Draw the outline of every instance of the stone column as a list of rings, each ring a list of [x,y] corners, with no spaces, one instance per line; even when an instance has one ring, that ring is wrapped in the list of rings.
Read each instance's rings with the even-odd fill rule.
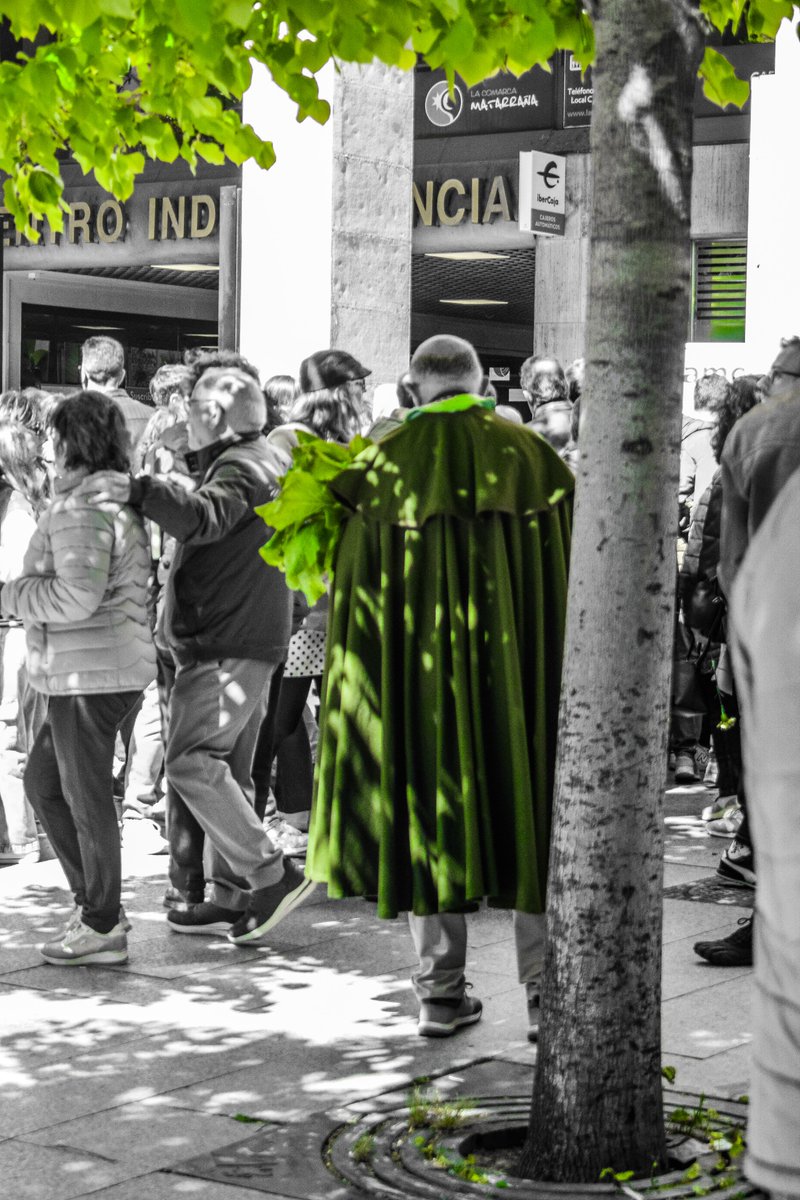
[[[376,65],[344,67],[337,78],[334,99],[333,156],[333,205],[331,346],[349,351],[372,370],[371,386],[395,381],[408,366],[410,345],[413,127],[413,74]]]
[[[777,354],[780,337],[800,334],[800,240],[797,235],[796,207],[800,186],[800,161],[791,148],[791,133],[800,125],[800,44],[790,21],[783,22],[776,41],[775,74],[752,78],[752,97],[749,188],[746,342],[757,370],[766,371]]]
[[[576,358],[583,355],[588,291],[588,270],[589,248],[588,225],[591,210],[590,187],[590,155],[576,154],[567,156],[566,171],[566,229],[563,237],[537,236],[536,243],[534,322],[532,353],[554,355],[565,367]]]

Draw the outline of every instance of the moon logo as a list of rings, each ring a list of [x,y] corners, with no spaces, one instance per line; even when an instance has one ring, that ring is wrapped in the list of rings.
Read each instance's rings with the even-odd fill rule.
[[[463,95],[459,86],[455,83],[452,96],[449,91],[447,81],[436,82],[429,90],[425,100],[425,112],[428,119],[432,124],[438,127],[446,127],[451,125],[460,117],[463,107]]]

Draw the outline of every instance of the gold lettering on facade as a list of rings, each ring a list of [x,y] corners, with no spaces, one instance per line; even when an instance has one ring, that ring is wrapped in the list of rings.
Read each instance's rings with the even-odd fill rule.
[[[179,196],[177,200],[177,212],[173,200],[168,197],[162,198],[161,213],[161,239],[166,240],[173,236],[179,240],[185,238],[185,196]]]
[[[149,240],[155,240],[156,234],[157,202],[157,197],[150,197],[148,203],[148,233],[147,235]]]
[[[422,222],[426,226],[431,226],[433,222],[434,206],[434,181],[428,180],[425,185],[425,197],[424,202],[416,182],[412,184],[412,191],[413,199]]]
[[[216,225],[216,205],[214,200],[210,195],[198,194],[191,197],[190,238],[204,238],[213,233]],[[206,217],[205,224],[200,223],[204,211]]]
[[[89,204],[84,201],[77,201],[69,204],[70,214],[67,222],[68,234],[68,242],[72,244],[76,243],[78,231],[81,231],[83,244],[88,244],[91,240],[91,234],[89,224],[91,213]]]
[[[96,220],[96,230],[99,241],[105,243],[111,243],[120,240],[124,230],[125,222],[122,208],[116,200],[106,199],[98,208]],[[107,217],[112,218],[107,225]]]
[[[447,201],[451,191],[461,196],[466,195],[466,189],[463,183],[457,179],[448,179],[443,182],[439,190],[437,202],[437,214],[441,225],[456,225],[463,221],[466,210],[465,204],[459,202],[454,206],[452,214],[448,211]]]
[[[504,178],[500,174],[492,180],[482,218],[482,224],[489,224],[493,216],[500,215],[505,221],[511,221],[511,213]]]
[[[504,176],[498,175],[489,180],[474,176],[466,180],[448,178],[441,182],[430,180],[412,183],[412,192],[415,222],[425,225],[457,226],[468,218],[471,224],[491,224],[497,216],[510,223],[513,219],[509,187]],[[488,188],[483,206],[481,194],[485,183]]]

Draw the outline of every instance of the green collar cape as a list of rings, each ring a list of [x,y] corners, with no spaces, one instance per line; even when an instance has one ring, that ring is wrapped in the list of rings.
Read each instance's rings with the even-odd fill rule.
[[[417,411],[379,444],[369,444],[327,484],[343,507],[342,531],[335,554],[316,781],[306,870],[335,897],[362,896],[376,900],[379,916],[468,910],[481,900],[522,911],[541,912],[544,906],[567,582],[573,476],[550,446],[531,431],[497,417],[476,398],[458,398]]]

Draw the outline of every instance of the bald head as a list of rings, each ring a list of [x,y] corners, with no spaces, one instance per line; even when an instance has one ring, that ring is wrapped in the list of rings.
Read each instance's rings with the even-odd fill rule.
[[[474,347],[464,339],[448,335],[438,335],[428,339],[420,345],[411,359],[409,379],[421,404],[425,404],[442,395],[480,392],[483,375],[482,368]]]
[[[264,396],[256,381],[247,373],[236,367],[214,367],[205,370],[195,386],[191,397],[196,401],[214,401],[225,414],[225,421],[229,429],[237,433],[259,432],[266,423],[266,404]]]

